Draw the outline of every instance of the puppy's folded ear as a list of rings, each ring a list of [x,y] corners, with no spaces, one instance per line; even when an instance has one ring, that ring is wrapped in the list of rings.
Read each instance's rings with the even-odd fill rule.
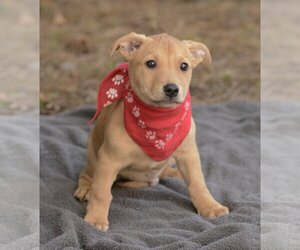
[[[206,45],[202,43],[189,40],[186,40],[182,41],[187,47],[189,50],[192,56],[193,60],[193,65],[194,67],[200,63],[201,63],[205,66],[209,66],[211,63],[211,56],[209,50]]]
[[[146,38],[146,36],[142,34],[137,34],[133,32],[130,33],[126,35],[125,35],[117,40],[114,45],[111,51],[111,56],[117,50],[119,50],[120,54],[124,56],[127,60],[129,60],[133,57],[132,56],[136,50],[149,38]]]

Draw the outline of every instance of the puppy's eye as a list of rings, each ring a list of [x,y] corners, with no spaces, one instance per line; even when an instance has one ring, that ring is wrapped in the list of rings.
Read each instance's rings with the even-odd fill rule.
[[[187,63],[183,63],[180,65],[180,69],[183,71],[187,71],[189,66],[188,65]]]
[[[154,60],[150,60],[146,62],[146,66],[149,68],[155,68],[156,66],[156,62]]]

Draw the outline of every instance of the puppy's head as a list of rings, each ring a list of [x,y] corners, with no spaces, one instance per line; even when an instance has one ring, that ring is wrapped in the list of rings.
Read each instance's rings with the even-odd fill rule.
[[[112,53],[117,50],[124,56],[129,63],[129,69],[130,83],[133,89],[140,99],[146,103],[154,106],[167,107],[174,107],[179,103],[183,102],[187,94],[192,74],[192,69],[201,63],[207,67],[211,62],[211,57],[208,48],[202,43],[191,41],[181,41],[166,34],[161,34],[147,37],[144,35],[134,33],[130,33],[117,40],[112,49]]]

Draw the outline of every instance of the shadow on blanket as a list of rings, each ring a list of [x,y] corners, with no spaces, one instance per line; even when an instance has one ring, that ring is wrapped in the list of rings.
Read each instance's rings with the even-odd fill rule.
[[[150,248],[161,249],[196,249],[201,247],[205,249],[259,249],[260,245],[259,225],[260,219],[260,115],[258,104],[237,102],[233,103],[193,107],[193,114],[197,127],[197,141],[202,158],[203,169],[208,186],[215,198],[229,207],[231,211],[229,215],[215,219],[207,220],[196,214],[191,202],[185,185],[181,180],[168,178],[163,180],[156,186],[150,188],[132,189],[113,188],[113,200],[109,215],[111,227],[108,233],[103,233],[83,221],[86,204],[79,203],[72,197],[79,174],[86,162],[86,143],[88,132],[90,128],[87,123],[94,113],[94,109],[86,107],[75,111],[56,116],[42,117],[40,122],[41,128],[41,163],[40,175],[41,221],[40,233],[42,249],[59,249],[70,247],[67,249],[146,249]]]

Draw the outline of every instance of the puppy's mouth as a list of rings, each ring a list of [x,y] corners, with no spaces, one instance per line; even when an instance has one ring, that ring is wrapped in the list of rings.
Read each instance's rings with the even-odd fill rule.
[[[182,103],[176,100],[168,99],[170,100],[153,100],[151,101],[157,104],[163,103],[168,104],[174,104],[172,103],[177,104]]]
[[[161,93],[157,94],[158,93],[150,93],[147,91],[143,91],[141,96],[143,96],[142,100],[143,100],[150,105],[156,106],[159,107],[166,107],[166,108],[170,107],[170,108],[174,107],[183,102],[181,95],[173,96],[175,97],[162,96]]]
[[[169,99],[155,100],[150,100],[157,105],[162,106],[170,106],[177,105],[183,102],[181,101],[180,101],[177,99],[171,98],[167,98]]]

